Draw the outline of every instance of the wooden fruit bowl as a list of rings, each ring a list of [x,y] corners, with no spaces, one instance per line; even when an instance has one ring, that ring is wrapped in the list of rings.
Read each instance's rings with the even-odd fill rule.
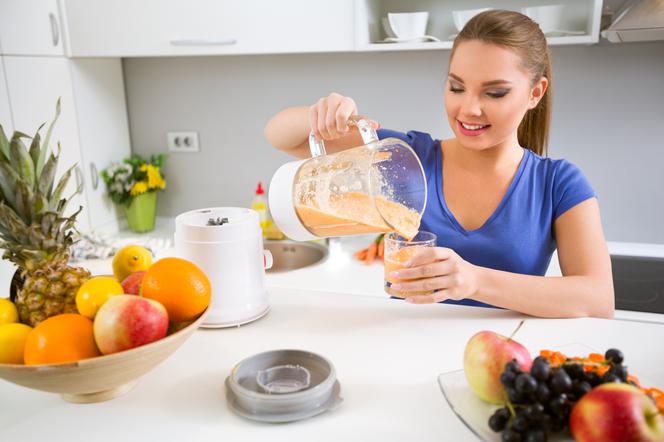
[[[202,323],[208,310],[205,310],[195,321],[183,328],[153,343],[124,351],[69,363],[41,365],[0,364],[0,378],[19,385],[42,391],[58,393],[67,401],[77,403],[88,403],[104,401],[120,396],[131,390],[140,377],[161,363],[183,344]]]

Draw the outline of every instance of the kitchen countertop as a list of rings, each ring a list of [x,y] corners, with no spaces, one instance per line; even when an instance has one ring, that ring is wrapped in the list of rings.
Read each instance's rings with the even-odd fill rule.
[[[374,237],[369,235],[330,240],[329,254],[326,259],[314,265],[293,271],[267,274],[267,283],[269,287],[294,288],[309,290],[331,291],[351,294],[371,296],[383,298],[388,297],[383,290],[384,269],[382,262],[377,261],[368,266],[353,257],[352,253],[367,246]],[[635,243],[608,242],[609,252],[618,255],[624,255],[664,257],[664,245]],[[615,319],[619,320],[649,322],[664,324],[664,314],[619,310],[615,310]],[[554,251],[546,276],[560,276],[561,272],[558,263],[557,255]]]
[[[314,265],[293,271],[278,273],[267,272],[266,283],[269,288],[280,288],[342,293],[387,298],[382,286],[383,276],[383,262],[377,261],[368,267],[351,256],[354,251],[366,247],[375,236],[367,235],[331,239],[329,246],[329,254],[324,260]],[[664,257],[664,244],[631,243],[625,242],[607,242],[610,254],[638,256]],[[125,239],[146,237],[173,238],[174,228],[174,218],[158,217],[155,230],[147,234],[141,235],[124,230],[119,232],[103,232],[119,239]],[[616,310],[614,318],[621,320],[660,323],[664,325],[664,314]],[[103,260],[95,260],[83,261],[75,264],[89,268],[93,274],[109,274],[111,267],[111,258]],[[0,260],[0,281],[10,281],[15,268],[8,261]],[[561,275],[556,252],[547,271],[547,276],[557,276]],[[156,258],[175,255],[173,247],[158,251]]]
[[[353,257],[352,253],[367,246],[376,235],[359,236],[330,239],[328,256],[322,261],[314,265],[299,270],[278,273],[268,272],[266,276],[266,283],[269,288],[280,288],[342,293],[386,298],[387,296],[383,290],[383,263],[379,261],[367,266]],[[608,242],[609,253],[617,255],[664,257],[664,244],[633,243],[625,242]],[[622,320],[659,323],[664,324],[664,314],[616,310],[615,319]],[[175,227],[173,218],[158,217],[155,230],[147,235],[172,239]],[[109,273],[111,259],[80,262],[76,264],[88,267],[95,274]],[[561,276],[556,252],[555,251],[546,274],[548,276]],[[174,249],[170,248],[159,251],[157,258],[175,255]],[[133,232],[122,231],[114,235],[119,238],[130,238],[138,236]]]
[[[276,441],[313,440],[322,441],[361,440],[474,441],[475,437],[451,411],[437,385],[437,374],[462,368],[463,347],[474,333],[487,328],[508,336],[524,316],[515,312],[438,304],[417,306],[390,299],[339,293],[271,287],[270,292],[272,309],[267,316],[253,323],[237,328],[198,331],[171,357],[143,377],[132,391],[111,401],[84,405],[67,403],[54,394],[38,392],[0,381],[0,440],[99,441],[135,440],[192,441],[242,440],[247,441]],[[240,418],[227,408],[224,397],[224,379],[237,362],[258,352],[286,348],[310,350],[329,358],[335,366],[344,400],[338,409],[304,421],[275,425],[258,423]],[[516,338],[532,352],[572,343],[581,343],[601,352],[612,346],[623,350],[631,372],[657,386],[664,386],[664,347],[642,345],[664,334],[663,325],[587,318],[562,320],[528,318]]]

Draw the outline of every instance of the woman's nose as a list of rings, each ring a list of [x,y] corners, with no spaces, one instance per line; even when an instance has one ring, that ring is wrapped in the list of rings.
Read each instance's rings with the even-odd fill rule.
[[[480,116],[482,113],[480,102],[478,99],[470,94],[466,94],[463,101],[461,108],[461,115],[474,116]]]

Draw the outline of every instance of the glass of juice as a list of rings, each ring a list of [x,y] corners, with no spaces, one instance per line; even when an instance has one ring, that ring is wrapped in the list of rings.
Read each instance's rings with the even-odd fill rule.
[[[404,268],[404,264],[408,261],[420,250],[425,247],[435,247],[437,238],[435,234],[424,231],[420,231],[410,241],[394,232],[386,234],[384,238],[384,265],[385,271],[384,282],[385,292],[393,296],[403,298],[414,295],[431,294],[433,290],[409,292],[398,291],[391,288],[392,284],[403,281],[390,276],[390,272]]]

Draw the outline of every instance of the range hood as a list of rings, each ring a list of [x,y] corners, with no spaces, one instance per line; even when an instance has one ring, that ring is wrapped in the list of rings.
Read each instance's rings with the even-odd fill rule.
[[[650,41],[659,41],[664,40],[664,0],[633,0],[626,3],[621,12],[617,14],[615,19],[609,27],[601,32],[603,37],[614,43],[627,42]]]

